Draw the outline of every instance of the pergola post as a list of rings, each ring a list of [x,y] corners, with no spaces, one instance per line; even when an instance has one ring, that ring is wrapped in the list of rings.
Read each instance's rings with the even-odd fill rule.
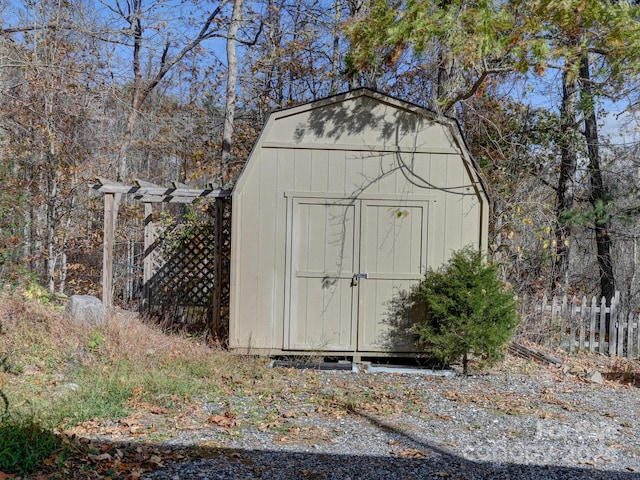
[[[115,199],[115,193],[105,193],[104,198],[104,222],[103,245],[103,258],[102,281],[102,301],[104,306],[108,308],[113,306],[113,250],[115,239],[115,217],[114,213]]]
[[[219,197],[214,200],[215,218],[215,238],[213,259],[214,263],[214,284],[212,304],[213,310],[212,327],[212,332],[218,332],[220,328],[221,318],[222,268],[222,230],[224,210],[223,199]]]

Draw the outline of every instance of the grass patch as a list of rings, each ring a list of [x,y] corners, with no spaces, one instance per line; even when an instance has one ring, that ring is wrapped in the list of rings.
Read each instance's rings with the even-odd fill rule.
[[[139,414],[146,412],[165,417],[156,419],[159,424],[170,426],[165,430],[156,432],[152,427],[147,430],[153,434],[152,442],[172,436],[173,415],[191,415],[196,402],[204,400],[224,404],[231,395],[247,395],[247,387],[261,382],[268,364],[265,360],[241,358],[211,347],[197,338],[164,333],[159,327],[142,321],[134,313],[119,311],[113,314],[105,325],[82,326],[64,317],[59,309],[25,296],[19,289],[0,291],[0,316],[2,323],[0,334],[0,391],[7,398],[9,414],[0,419],[0,472],[19,475],[23,478],[40,477],[43,471],[56,475],[64,475],[86,463],[84,443],[78,436],[66,435],[96,425],[126,425]],[[151,468],[148,457],[131,461],[147,469]],[[146,426],[141,422],[137,433],[146,435]],[[118,460],[122,447],[111,456]],[[0,416],[4,411],[4,399],[0,403]]]
[[[45,459],[49,458],[53,454],[60,451],[63,447],[62,439],[48,429],[42,427],[39,423],[32,419],[24,419],[8,417],[0,421],[0,472],[15,474],[28,474],[37,470]]]
[[[145,404],[175,409],[197,397],[224,398],[231,393],[242,390],[247,382],[259,378],[267,367],[268,362],[231,356],[227,352],[211,348],[197,338],[166,334],[159,327],[145,323],[132,313],[118,312],[112,315],[106,325],[89,327],[76,324],[63,316],[59,310],[24,297],[19,290],[0,292],[0,318],[5,319],[0,336],[0,358],[4,360],[0,373],[0,389],[7,395],[10,413],[23,418],[37,418],[42,428],[64,430],[91,419],[120,419],[129,414],[133,405]]]
[[[248,383],[261,377],[267,367],[267,361],[237,357],[211,347],[197,338],[166,334],[159,327],[144,322],[131,312],[115,312],[104,326],[80,326],[63,316],[58,309],[26,297],[18,289],[14,291],[0,291],[0,318],[4,319],[0,336],[0,389],[7,397],[12,418],[35,418],[37,422],[23,422],[25,428],[19,428],[20,421],[3,422],[3,427],[15,431],[17,436],[26,438],[37,428],[47,431],[65,431],[90,420],[120,420],[141,406],[168,411],[177,411],[198,397],[222,402],[231,394],[241,394]]]

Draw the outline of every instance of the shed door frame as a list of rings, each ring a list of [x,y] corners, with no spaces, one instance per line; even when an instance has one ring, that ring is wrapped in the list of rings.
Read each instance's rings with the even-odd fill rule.
[[[415,206],[423,207],[423,219],[422,246],[424,264],[420,266],[421,274],[426,267],[428,246],[431,232],[429,225],[429,203],[436,201],[436,196],[418,195],[371,194],[362,194],[355,197],[346,195],[296,191],[284,193],[287,200],[287,221],[285,255],[285,282],[283,350],[316,350],[352,351],[363,350],[361,332],[363,319],[360,313],[363,296],[360,288],[351,288],[350,342],[332,345],[318,345],[313,348],[309,345],[295,344],[295,330],[297,326],[296,298],[297,264],[300,232],[296,232],[297,224],[296,214],[300,205],[333,205],[346,207],[353,206],[353,268],[336,275],[340,282],[349,281],[352,275],[359,272],[363,265],[366,248],[362,243],[367,227],[360,215],[367,206],[376,204],[390,207]],[[319,272],[303,272],[302,276],[316,277]],[[376,281],[375,275],[370,281]],[[412,281],[418,277],[411,276]]]

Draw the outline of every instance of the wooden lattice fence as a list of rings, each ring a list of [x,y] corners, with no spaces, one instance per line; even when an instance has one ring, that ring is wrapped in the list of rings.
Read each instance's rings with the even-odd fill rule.
[[[519,333],[520,337],[545,346],[560,347],[572,352],[579,350],[627,358],[637,358],[640,354],[640,314],[628,311],[623,308],[618,294],[608,302],[605,298],[598,299],[594,297],[589,300],[585,297],[554,297],[550,298],[545,295],[541,298],[522,298],[521,308],[522,322]]]
[[[218,198],[210,209],[211,217],[203,221],[181,223],[166,231],[154,242],[153,247],[147,254],[152,256],[153,270],[149,280],[145,284],[146,314],[160,318],[169,327],[209,333],[217,340],[224,341],[228,334],[230,238],[231,209],[230,198]]]

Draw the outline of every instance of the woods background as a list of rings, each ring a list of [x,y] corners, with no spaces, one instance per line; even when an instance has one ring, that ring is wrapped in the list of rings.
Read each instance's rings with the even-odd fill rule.
[[[173,180],[200,187],[210,182],[229,188],[239,173],[270,111],[365,86],[456,118],[485,179],[493,202],[489,255],[501,265],[501,273],[517,294],[574,293],[612,297],[618,289],[625,309],[640,309],[638,266],[640,164],[636,116],[640,107],[640,6],[631,1],[565,0],[494,1],[474,0],[350,0],[320,1],[301,0],[209,1],[183,0],[31,0],[3,2],[0,12],[0,283],[39,282],[51,292],[100,294],[100,271],[102,264],[102,198],[90,189],[97,175],[125,182],[138,178],[166,186]],[[122,198],[118,211],[119,264],[127,273],[141,265],[143,207]],[[185,206],[167,205],[160,216],[168,221],[187,212]],[[136,286],[131,285],[116,292],[116,303],[126,304]],[[191,215],[206,211],[206,205],[199,205]]]

